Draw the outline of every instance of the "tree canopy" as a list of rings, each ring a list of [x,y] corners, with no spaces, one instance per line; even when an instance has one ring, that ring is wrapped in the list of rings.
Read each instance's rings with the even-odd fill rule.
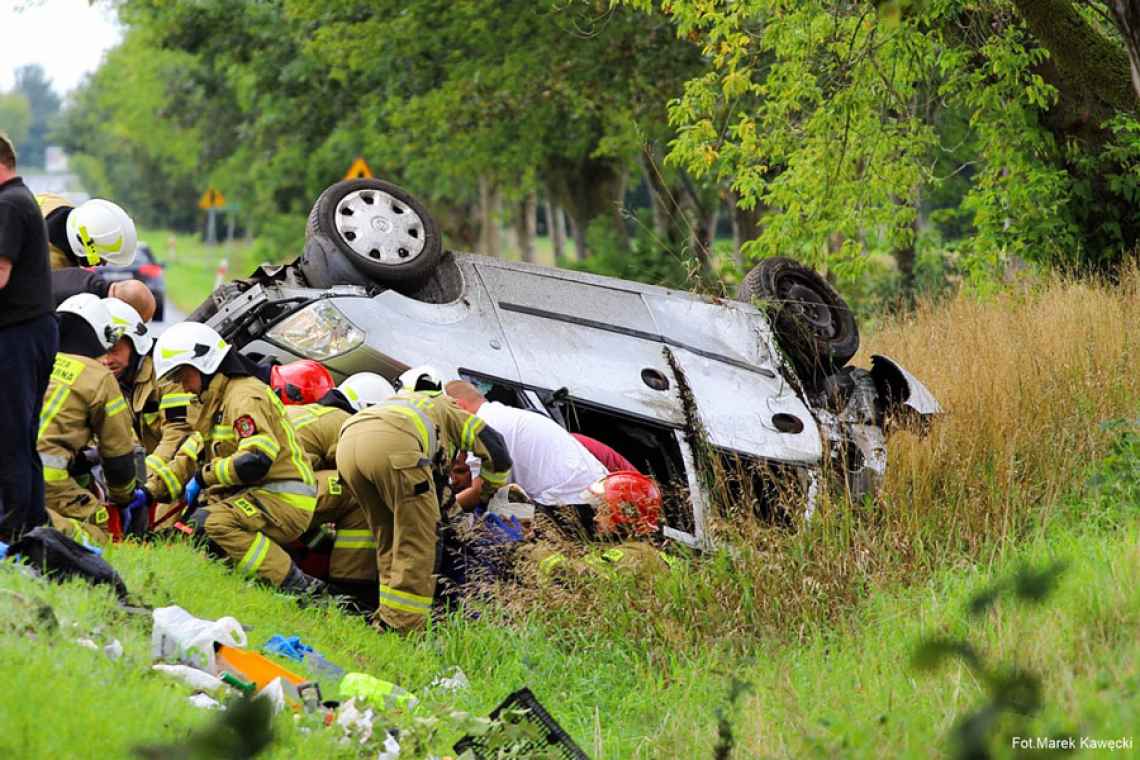
[[[129,33],[74,98],[63,134],[98,191],[126,199],[150,221],[192,226],[195,197],[209,184],[223,190],[276,255],[294,254],[310,202],[361,154],[378,173],[429,199],[452,245],[476,246],[482,230],[533,210],[536,196],[565,212],[587,266],[674,283],[696,272],[707,280],[736,277],[749,259],[781,253],[824,266],[837,278],[857,282],[874,262],[894,259],[900,286],[912,289],[924,265],[981,276],[1010,258],[1111,271],[1135,248],[1140,227],[1136,212],[1140,148],[1129,2],[1059,0],[473,0],[469,2],[365,0],[231,2],[227,0],[115,1]],[[730,222],[741,251],[735,260],[717,247]]]

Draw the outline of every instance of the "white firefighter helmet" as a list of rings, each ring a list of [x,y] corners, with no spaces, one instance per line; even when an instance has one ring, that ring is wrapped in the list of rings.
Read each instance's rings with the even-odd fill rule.
[[[398,379],[398,385],[402,391],[442,390],[444,382],[441,372],[428,365],[421,365],[412,368],[401,374]]]
[[[338,390],[347,398],[354,409],[359,411],[379,403],[389,398],[395,394],[395,389],[386,379],[376,373],[368,372],[359,372],[349,377],[338,386]]]
[[[70,297],[63,301],[58,308],[58,312],[73,314],[81,318],[91,326],[104,349],[108,350],[113,347],[125,331],[123,326],[115,326],[111,312],[99,297],[91,293],[81,293]]]
[[[156,376],[160,379],[168,375],[177,368],[183,366],[192,366],[204,374],[211,374],[216,371],[231,348],[215,330],[204,324],[193,322],[182,322],[167,329],[155,343],[154,361]]]
[[[119,205],[103,199],[91,199],[72,209],[66,220],[66,231],[72,251],[80,261],[92,266],[99,264],[101,259],[114,266],[127,266],[134,260],[137,244],[137,235],[134,222]]]
[[[154,339],[150,332],[147,324],[133,307],[120,299],[112,297],[101,299],[112,316],[112,321],[115,326],[123,329],[125,337],[130,339],[136,352],[141,356],[146,355],[154,344]]]

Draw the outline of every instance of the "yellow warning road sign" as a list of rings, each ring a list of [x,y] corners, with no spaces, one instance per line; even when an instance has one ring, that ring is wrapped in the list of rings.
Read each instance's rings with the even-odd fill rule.
[[[199,208],[205,210],[223,207],[226,203],[224,195],[219,191],[211,187],[201,196],[198,204]]]
[[[348,170],[344,178],[345,180],[371,178],[374,176],[370,168],[363,158],[358,156]]]

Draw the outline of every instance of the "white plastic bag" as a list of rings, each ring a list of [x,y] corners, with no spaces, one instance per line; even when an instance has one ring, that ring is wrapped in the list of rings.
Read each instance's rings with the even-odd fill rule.
[[[157,659],[170,659],[187,664],[213,675],[218,675],[214,642],[236,647],[245,647],[247,643],[246,634],[237,620],[229,616],[213,621],[196,618],[180,607],[172,606],[153,610],[152,656]]]
[[[446,692],[454,692],[467,689],[470,685],[469,680],[463,670],[457,666],[453,666],[433,680],[428,688],[436,688]]]
[[[359,707],[355,699],[351,698],[341,704],[337,716],[336,722],[343,730],[345,735],[341,738],[342,743],[348,742],[353,738],[357,739],[360,744],[365,744],[371,739],[375,715],[372,708],[368,708],[362,711]]]
[[[286,705],[285,691],[283,682],[281,678],[277,677],[271,681],[260,691],[256,694],[255,699],[267,699],[273,707],[273,715],[282,711]]]
[[[398,760],[400,756],[401,746],[391,732],[386,732],[384,744],[382,750],[376,760]]]
[[[534,520],[535,507],[524,490],[516,484],[510,484],[499,489],[492,497],[488,504],[487,512],[507,520],[514,517],[521,521]]]
[[[224,709],[224,706],[216,700],[205,694],[195,694],[189,697],[190,704],[203,709],[219,710]]]
[[[194,689],[204,691],[215,691],[223,688],[224,684],[221,680],[199,669],[183,665],[172,665],[159,663],[152,666],[154,670],[165,673],[180,680]]]

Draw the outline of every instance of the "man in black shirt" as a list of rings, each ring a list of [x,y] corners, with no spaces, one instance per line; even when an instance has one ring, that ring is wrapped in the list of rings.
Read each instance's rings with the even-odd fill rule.
[[[79,293],[92,293],[100,298],[113,297],[130,304],[145,322],[150,322],[156,312],[156,303],[153,295],[144,282],[132,279],[109,282],[101,276],[98,272],[79,267],[69,267],[50,271],[53,305],[55,309],[68,298]]]
[[[58,327],[53,308],[49,270],[46,226],[33,195],[15,173],[16,159],[14,148],[7,136],[0,131],[0,359],[4,367],[4,386],[0,398],[0,540],[9,543],[30,529],[46,523],[43,472],[36,445],[42,400],[49,380],[58,343]]]

